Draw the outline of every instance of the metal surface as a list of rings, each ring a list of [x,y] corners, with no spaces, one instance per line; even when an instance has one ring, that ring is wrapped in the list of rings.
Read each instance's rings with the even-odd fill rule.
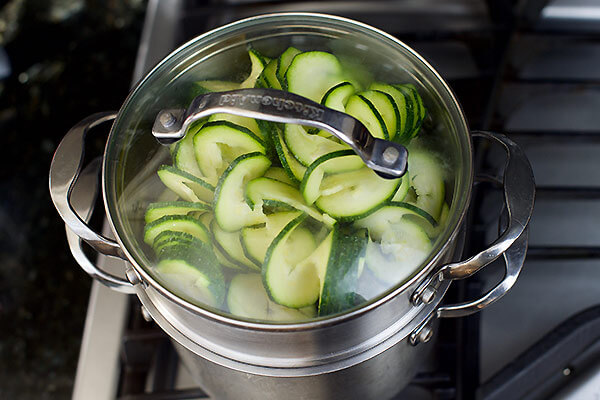
[[[222,368],[240,380],[230,385],[240,392],[268,387],[277,399],[286,395],[276,390],[282,377],[290,382],[296,379],[304,381],[305,386],[323,394],[331,394],[332,384],[350,395],[380,393],[381,388],[392,388],[404,385],[423,355],[422,346],[408,346],[408,335],[435,311],[449,286],[449,281],[439,282],[436,296],[430,304],[411,305],[410,296],[419,284],[432,270],[455,259],[455,241],[467,208],[472,177],[471,158],[463,161],[470,180],[457,189],[468,199],[455,206],[453,231],[447,233],[448,239],[426,267],[402,286],[360,309],[336,317],[299,324],[270,325],[234,319],[190,304],[170,292],[153,279],[131,256],[127,248],[123,249],[128,255],[141,281],[135,285],[137,295],[154,320],[176,341],[185,347],[194,363],[206,365],[209,372],[199,367],[195,371],[202,379],[202,374],[211,375],[215,381],[207,383],[207,389],[224,390]],[[446,84],[428,64],[412,51],[405,49],[414,62],[419,63],[437,96],[447,102],[449,118],[458,126],[457,141],[465,146],[459,149],[470,156],[471,150],[466,123],[456,100]],[[386,40],[405,46],[388,35],[375,32]],[[115,176],[104,176],[105,184]],[[310,382],[322,382],[313,388]],[[114,224],[115,219],[109,215],[109,221]],[[113,130],[109,139],[118,134]],[[387,354],[395,354],[389,360]],[[384,360],[394,361],[387,365]],[[364,379],[371,375],[375,379]],[[255,385],[244,384],[252,381]]]
[[[64,221],[73,232],[100,253],[123,258],[123,254],[118,243],[95,232],[81,219],[73,209],[70,199],[72,190],[81,169],[83,158],[84,140],[88,130],[104,122],[113,120],[117,114],[113,112],[102,112],[90,116],[76,124],[63,138],[54,155],[50,169],[50,192],[53,203]]]
[[[69,246],[74,257],[83,269],[93,278],[113,289],[125,293],[133,293],[133,288],[131,283],[125,279],[102,270],[87,258],[83,251],[81,239],[102,254],[124,258],[120,245],[117,242],[93,231],[87,223],[91,215],[98,189],[98,178],[99,164],[94,162],[80,174],[83,155],[85,137],[88,130],[103,122],[113,120],[117,114],[110,112],[95,114],[81,121],[68,132],[59,145],[52,161],[50,172],[50,190],[52,199],[59,213],[65,222]],[[74,190],[79,179],[83,180],[84,189],[74,194]]]
[[[594,397],[567,397],[573,393],[580,393],[598,394],[599,386],[588,386],[583,382],[575,382],[559,394],[556,391],[572,378],[576,371],[579,376],[586,374],[584,369],[592,364],[592,373],[597,367],[597,362],[600,351],[598,347],[600,340],[600,305],[582,312],[566,321],[540,340],[533,346],[489,380],[479,389],[478,398],[488,400],[513,399],[547,399],[551,397],[555,399],[565,398],[584,399],[594,399]]]
[[[520,272],[525,257],[527,246],[527,235],[525,231],[532,214],[535,194],[535,184],[532,170],[527,158],[519,147],[504,135],[494,134],[487,132],[475,132],[473,135],[495,141],[503,146],[507,153],[507,158],[503,183],[505,202],[509,217],[509,225],[502,235],[487,248],[466,260],[446,265],[437,271],[424,281],[411,298],[412,304],[420,304],[423,298],[437,281],[463,279],[471,276],[502,255],[505,257],[506,273],[504,279],[496,286],[486,294],[477,300],[457,305],[449,305],[441,307],[437,312],[439,317],[456,317],[469,315],[486,307],[498,300],[513,286]],[[505,252],[514,245],[515,246],[509,254]]]
[[[153,136],[162,144],[169,144],[183,138],[191,125],[196,121],[212,114],[225,113],[275,122],[297,124],[326,130],[350,146],[361,158],[367,166],[385,178],[391,179],[403,176],[406,171],[408,153],[406,148],[398,143],[373,137],[365,126],[357,119],[347,114],[321,105],[304,97],[285,91],[270,89],[251,88],[215,93],[209,93],[197,96],[187,109],[162,110],[157,116],[152,131]]]
[[[290,397],[309,400],[328,400],[334,398],[354,399],[358,400],[390,398],[407,384],[432,347],[428,345],[413,346],[409,344],[410,324],[403,327],[387,341],[393,344],[383,342],[365,352],[357,354],[342,362],[305,367],[291,365],[285,369],[265,367],[258,368],[228,359],[199,348],[198,343],[181,334],[179,327],[171,324],[155,306],[156,302],[147,297],[144,291],[139,291],[138,297],[161,328],[171,336],[177,344],[178,353],[194,378],[212,398],[221,399],[277,400]],[[312,347],[318,346],[323,339],[313,335]],[[425,309],[421,312],[426,315],[431,314],[432,309]],[[356,332],[356,327],[347,327],[351,334]],[[246,345],[260,346],[257,342],[251,344],[248,341]],[[265,337],[263,341],[269,344],[269,338]],[[289,339],[290,345],[294,345],[294,339]],[[240,335],[239,340],[245,340]]]
[[[74,212],[81,217],[83,221],[88,222],[91,216],[98,191],[98,177],[102,160],[98,158],[93,161],[82,171],[77,180],[71,194],[71,202]],[[89,260],[82,247],[82,239],[70,229],[68,225],[65,225],[67,238],[72,255],[84,271],[97,281],[110,288],[119,292],[132,294],[134,291],[132,284],[124,280],[120,277],[110,273],[96,266],[93,262]]]

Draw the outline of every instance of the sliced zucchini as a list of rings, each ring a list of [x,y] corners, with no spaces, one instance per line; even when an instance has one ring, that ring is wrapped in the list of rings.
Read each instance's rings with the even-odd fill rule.
[[[312,135],[307,133],[302,125],[290,124],[286,124],[284,132],[284,140],[287,147],[298,161],[304,166],[307,167],[313,163],[318,158],[324,155],[335,151],[348,149],[348,146],[338,143],[318,135]]]
[[[302,213],[299,211],[290,211],[286,212],[280,212],[267,215],[265,225],[258,227],[247,227],[242,229],[241,234],[241,241],[242,247],[247,258],[251,260],[257,265],[262,265],[268,248],[274,239],[289,222],[298,217]]]
[[[286,72],[285,77],[288,91],[308,98],[316,102],[320,102],[326,92],[332,87],[344,81],[344,73],[341,65],[336,57],[332,54],[320,51],[310,51],[297,54],[293,59]]]
[[[182,296],[196,303],[203,303],[217,308],[223,302],[225,293],[225,281],[216,259],[209,245],[202,243],[198,246],[181,244],[164,248],[159,255],[160,261],[155,268],[161,279],[167,282],[166,286]]]
[[[314,304],[318,300],[320,289],[319,279],[313,264],[309,264],[304,268],[298,264],[310,255],[317,247],[313,236],[308,230],[300,226],[307,215],[303,214],[288,223],[272,242],[267,251],[262,269],[262,275],[265,288],[270,298],[276,303],[293,308],[300,308]]]
[[[245,187],[247,182],[258,177],[262,176],[272,163],[267,157],[260,153],[251,153],[245,154],[235,159],[222,175],[215,191],[213,207],[215,215],[215,219],[222,229],[229,232],[237,231],[246,226],[255,225],[265,222],[265,216],[262,211],[262,207],[257,207],[253,210],[246,202],[244,196]]]
[[[240,84],[235,82],[222,81],[216,80],[209,80],[205,81],[201,81],[195,82],[194,87],[194,92],[198,95],[213,92],[218,92],[234,90],[240,89]]]
[[[285,170],[281,167],[274,167],[272,166],[265,172],[264,177],[274,179],[279,181],[293,186],[295,184],[294,183]]]
[[[210,243],[210,235],[207,229],[199,220],[189,216],[183,215],[167,215],[156,220],[146,225],[144,232],[144,242],[152,246],[156,237],[161,233],[165,231],[174,231],[187,233],[197,238],[201,241],[206,243]]]
[[[230,262],[241,266],[259,271],[260,269],[251,261],[245,256],[240,240],[240,232],[227,232],[221,229],[214,219],[209,227],[212,233],[215,245]]]
[[[314,161],[306,171],[300,186],[300,190],[306,203],[311,206],[321,195],[321,184],[325,175],[346,172],[361,169],[364,165],[361,158],[355,154],[353,150],[341,150],[324,155]]]
[[[273,141],[277,154],[282,166],[294,183],[297,184],[301,181],[307,168],[299,162],[291,153],[285,144],[282,135],[277,128],[272,134]]]
[[[350,97],[346,106],[346,113],[354,117],[364,124],[365,126],[374,137],[380,138],[388,140],[389,138],[387,127],[383,118],[373,103],[363,96],[359,95],[354,95]]]
[[[341,112],[345,112],[345,108],[347,103],[349,99],[356,91],[356,90],[353,84],[349,82],[343,82],[328,90],[323,97],[320,103],[327,107]]]
[[[276,73],[276,75],[284,90],[287,90],[287,84],[285,80],[285,75],[293,59],[296,55],[301,53],[301,51],[293,47],[289,47],[280,55]]]
[[[360,95],[368,100],[377,109],[385,124],[390,140],[394,138],[397,130],[397,123],[400,118],[399,112],[396,106],[396,104],[392,96],[384,92],[373,90],[369,90],[360,93]]]
[[[159,168],[157,173],[160,179],[166,187],[175,192],[178,196],[187,201],[194,202],[211,202],[216,188],[202,179],[180,170],[171,166],[164,165]]]
[[[202,126],[203,123],[199,123],[190,128],[183,139],[177,142],[177,146],[173,154],[173,165],[180,170],[187,172],[196,177],[201,178],[203,175],[198,165],[194,150],[193,141],[193,137]]]
[[[319,298],[318,312],[319,316],[327,315],[343,311],[356,305],[361,302],[357,296],[359,271],[364,261],[368,238],[366,231],[362,230],[351,233],[345,233],[337,225],[332,232],[332,245],[329,253],[325,271],[320,273],[321,291]]]
[[[259,208],[263,205],[272,206],[278,206],[282,205],[291,207],[298,210],[306,213],[313,218],[319,221],[331,225],[331,221],[316,209],[305,204],[301,194],[295,187],[269,178],[261,177],[249,182],[246,187],[246,199],[249,205],[254,209]]]
[[[429,255],[432,249],[432,244],[427,234],[420,225],[407,219],[403,219],[392,225],[384,232],[381,239],[381,243],[369,242],[366,254],[366,265],[373,272],[376,277],[384,282],[394,285],[400,283],[413,275],[416,270]]]
[[[256,136],[260,138],[264,141],[263,133],[260,129],[255,119],[244,117],[239,116],[232,114],[222,113],[217,114],[213,114],[208,118],[208,122],[227,121],[238,126],[244,127],[250,131]]]
[[[422,123],[424,119],[426,114],[426,110],[424,106],[423,101],[416,88],[413,84],[405,84],[400,86],[404,87],[409,92],[412,98],[414,105],[415,117],[411,137],[416,137],[418,134]]]
[[[374,211],[392,197],[401,183],[401,179],[383,179],[370,169],[365,167],[358,170],[326,176],[320,185],[321,195],[314,204],[322,211],[338,221],[350,221],[364,217]]]
[[[266,151],[264,142],[249,130],[238,125],[225,121],[218,121],[216,122],[206,123],[197,133],[194,137],[194,147],[196,156],[200,169],[208,182],[212,183],[216,183],[223,172],[233,160],[244,154],[259,152],[265,154]]]
[[[279,63],[279,59],[272,59],[263,70],[258,79],[256,83],[256,87],[265,88],[271,88],[281,90],[282,88],[281,84],[276,74],[278,67]]]
[[[354,222],[355,227],[366,228],[369,232],[370,236],[373,240],[378,241],[382,240],[384,233],[390,230],[392,226],[406,220],[408,216],[416,217],[421,220],[419,225],[426,226],[428,230],[434,229],[437,224],[433,217],[423,210],[411,204],[399,202],[392,202],[380,208],[368,216]]]
[[[284,322],[290,322],[304,320],[316,316],[316,310],[314,304],[300,309],[289,308],[278,304],[269,299],[268,295],[263,285],[262,279],[260,274],[237,274],[231,281],[227,297],[227,304],[231,313],[237,316],[251,319]]]
[[[250,49],[248,52],[250,58],[251,64],[251,69],[249,75],[239,86],[239,88],[254,88],[256,84],[258,78],[267,64],[267,62],[262,55],[260,55],[255,49]]]
[[[415,136],[415,130],[419,123],[420,116],[420,112],[418,98],[418,93],[412,88],[406,85],[394,85],[394,87],[403,93],[406,100],[406,111],[407,115],[405,128],[402,139],[406,142]]]
[[[409,173],[410,178],[417,197],[415,205],[428,213],[437,221],[440,215],[445,196],[444,173],[441,166],[441,162],[432,154],[416,150],[411,150],[408,157]]]
[[[396,140],[400,140],[406,130],[407,116],[407,101],[403,92],[391,85],[383,83],[372,83],[369,88],[371,90],[375,90],[389,94],[393,98],[396,108],[398,112],[398,121],[396,125],[396,132],[393,136]],[[410,135],[410,132],[407,132],[406,135]],[[411,119],[412,121],[412,114]]]
[[[204,203],[177,201],[173,201],[171,202],[162,202],[152,203],[149,205],[145,214],[145,221],[147,224],[167,215],[186,215],[193,212],[203,213],[211,210],[210,206]]]
[[[407,172],[401,179],[402,179],[402,181],[398,189],[394,195],[392,199],[392,201],[396,202],[400,202],[405,200],[408,194],[411,184],[410,176]]]
[[[196,237],[188,233],[184,232],[177,231],[165,230],[156,236],[153,242],[152,246],[156,254],[159,254],[163,248],[174,245],[183,244],[193,246],[198,246],[198,243],[204,243]]]

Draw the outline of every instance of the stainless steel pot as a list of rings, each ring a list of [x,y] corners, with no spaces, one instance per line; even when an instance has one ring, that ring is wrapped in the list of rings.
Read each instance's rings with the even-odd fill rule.
[[[136,294],[150,315],[178,345],[184,360],[202,387],[215,398],[242,399],[271,399],[292,398],[315,399],[381,399],[391,397],[407,383],[428,351],[426,343],[434,336],[437,318],[468,316],[486,307],[505,295],[517,279],[525,257],[527,242],[527,226],[532,212],[535,187],[531,168],[522,151],[505,136],[482,132],[470,134],[460,106],[446,83],[425,60],[397,39],[364,24],[337,17],[314,14],[279,14],[250,18],[212,31],[184,45],[169,56],[142,80],[126,100],[119,113],[100,113],[85,119],[69,131],[57,149],[50,171],[50,189],[53,201],[66,224],[75,258],[90,275],[116,290]],[[437,124],[443,146],[450,148],[455,175],[451,210],[447,228],[437,241],[433,253],[410,279],[362,306],[344,313],[303,323],[271,324],[239,319],[210,308],[194,305],[166,289],[147,266],[148,262],[139,244],[139,234],[130,217],[153,196],[153,186],[148,183],[165,153],[149,133],[158,110],[190,101],[181,95],[181,87],[199,76],[225,68],[218,58],[227,52],[228,57],[248,45],[280,46],[281,41],[313,48],[332,46],[375,69],[415,82]],[[464,261],[454,262],[461,229],[470,199],[473,176],[471,136],[479,136],[506,149],[507,159],[502,181],[508,215],[508,227],[489,248]],[[70,200],[71,191],[80,171],[84,139],[90,128],[115,118],[103,157],[102,180],[105,207],[116,241],[94,232],[74,210]],[[505,259],[505,275],[502,281],[481,298],[463,304],[441,305],[443,297],[452,281],[470,276],[501,256]],[[125,280],[98,269],[81,252],[81,239],[103,254],[123,258],[129,262]],[[375,62],[368,60],[374,53],[382,57]]]

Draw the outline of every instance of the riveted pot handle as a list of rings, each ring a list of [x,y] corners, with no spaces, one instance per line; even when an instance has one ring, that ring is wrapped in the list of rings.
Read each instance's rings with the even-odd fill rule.
[[[503,234],[499,237],[486,249],[466,260],[445,265],[421,285],[413,296],[413,300],[422,298],[423,294],[437,282],[445,280],[454,280],[467,278],[495,260],[503,254],[505,262],[505,276],[501,282],[479,299],[459,304],[443,306],[437,309],[437,317],[459,317],[469,315],[477,312],[498,300],[512,287],[522,267],[526,254],[528,235],[526,229],[533,211],[535,192],[535,185],[532,168],[522,149],[504,135],[487,132],[473,132],[473,137],[481,137],[502,145],[507,153],[507,160],[504,171],[503,178],[504,197],[508,216],[508,225]]]
[[[97,158],[84,168],[80,174],[71,192],[71,204],[76,213],[86,222],[90,220],[98,191],[98,175],[101,164],[100,158]],[[112,289],[124,293],[135,293],[133,286],[130,282],[103,270],[90,261],[84,252],[82,246],[82,239],[78,236],[65,224],[68,243],[72,254],[75,259],[84,271],[88,273],[92,278]],[[123,260],[124,267],[126,266]]]
[[[70,230],[100,253],[125,259],[121,249],[118,243],[92,230],[80,217],[74,210],[71,204],[71,195],[74,185],[78,178],[81,170],[84,152],[84,141],[88,130],[104,122],[113,120],[117,114],[113,112],[103,112],[94,114],[84,119],[70,129],[59,145],[54,155],[50,169],[50,192],[52,200],[58,212]]]

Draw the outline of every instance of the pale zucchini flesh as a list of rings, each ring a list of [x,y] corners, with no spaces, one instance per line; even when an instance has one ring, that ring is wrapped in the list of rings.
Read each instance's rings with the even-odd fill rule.
[[[307,265],[306,268],[299,267],[299,263],[310,255],[317,248],[313,235],[306,229],[300,226],[306,216],[302,215],[292,221],[282,230],[268,248],[262,270],[262,275],[266,290],[272,300],[277,303],[292,308],[299,308],[312,305],[318,300],[320,288],[319,280],[313,265]]]
[[[246,185],[249,181],[263,175],[266,170],[270,167],[271,162],[267,157],[260,153],[249,153],[241,156],[234,160],[221,177],[218,185],[215,191],[215,196],[213,206],[216,221],[223,230],[231,232],[237,231],[246,226],[263,223],[266,219],[261,206],[252,208],[246,203],[244,193]]]
[[[316,207],[333,218],[344,221],[350,221],[364,217],[376,209],[383,204],[394,195],[402,179],[385,179],[378,176],[375,172],[365,167],[359,170],[331,175],[324,178],[321,187],[323,192],[329,189],[329,194],[320,196],[315,203]]]

